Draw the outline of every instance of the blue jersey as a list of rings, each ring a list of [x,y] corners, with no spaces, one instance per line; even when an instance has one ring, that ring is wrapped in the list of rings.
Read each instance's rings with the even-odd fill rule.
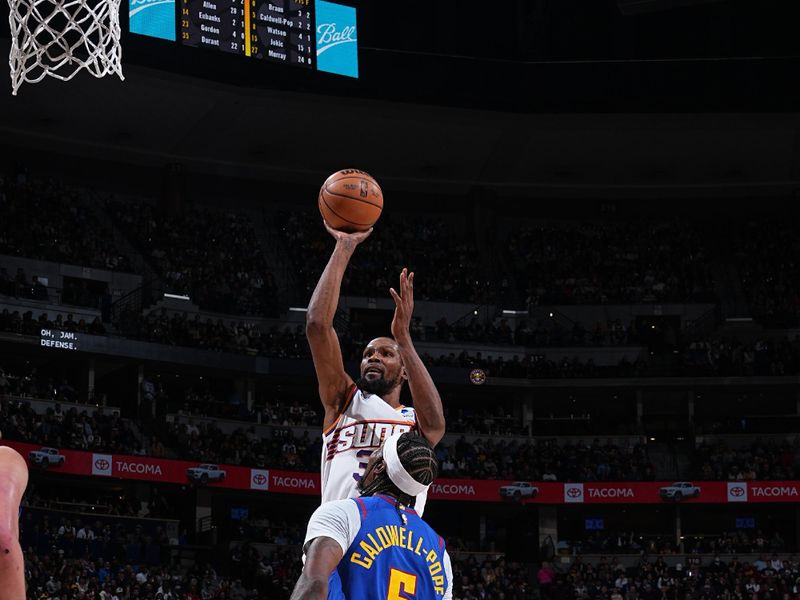
[[[330,579],[328,600],[442,600],[449,583],[445,567],[445,544],[443,539],[411,509],[405,509],[406,523],[402,519],[395,506],[395,499],[386,496],[357,497],[351,500],[357,504],[361,518],[361,527]]]

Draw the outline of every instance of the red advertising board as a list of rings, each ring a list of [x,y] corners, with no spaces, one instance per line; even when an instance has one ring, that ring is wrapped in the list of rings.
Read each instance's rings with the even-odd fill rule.
[[[551,504],[639,504],[672,503],[800,502],[800,481],[759,481],[739,482],[713,481],[691,482],[591,482],[577,483],[450,479],[439,479],[430,487],[430,500],[486,502],[516,501],[524,503]],[[26,458],[31,469],[42,469],[66,474],[180,484],[193,484],[232,489],[320,496],[320,473],[285,471],[162,459],[140,456],[97,453],[49,448],[27,443],[2,441],[4,445],[14,448]]]

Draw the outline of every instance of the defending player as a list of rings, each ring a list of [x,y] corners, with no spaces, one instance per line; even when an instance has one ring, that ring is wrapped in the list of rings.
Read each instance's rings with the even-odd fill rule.
[[[411,597],[427,600],[449,600],[452,596],[452,568],[443,540],[409,506],[420,492],[427,488],[437,475],[438,465],[432,448],[424,438],[413,433],[388,436],[383,446],[372,455],[360,485],[361,497],[322,504],[312,516],[308,526],[304,550],[306,558],[304,568],[290,600],[400,600]]]
[[[0,581],[1,597],[5,600],[25,600],[24,560],[19,540],[19,511],[20,503],[28,482],[28,469],[25,460],[12,448],[0,445]]]
[[[322,503],[357,496],[357,485],[364,473],[369,457],[387,435],[416,429],[434,446],[444,436],[445,422],[440,396],[410,337],[409,328],[413,311],[413,274],[404,269],[400,275],[399,292],[390,290],[396,306],[391,328],[392,338],[382,337],[372,340],[364,350],[360,368],[360,377],[356,383],[345,371],[339,341],[332,322],[338,305],[343,274],[357,246],[366,239],[373,230],[349,234],[332,229],[326,222],[325,227],[336,241],[333,253],[314,291],[308,308],[306,331],[318,380],[319,392],[324,409],[322,461]],[[405,407],[400,404],[400,395],[404,381],[408,381],[414,408]],[[417,499],[416,510],[421,515],[424,509],[427,490]]]

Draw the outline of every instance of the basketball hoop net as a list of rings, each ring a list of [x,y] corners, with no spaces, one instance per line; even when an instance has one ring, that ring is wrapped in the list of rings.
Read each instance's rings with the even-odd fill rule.
[[[23,82],[36,83],[48,76],[67,81],[83,68],[98,78],[115,72],[124,81],[122,73],[119,14],[120,0],[8,0],[10,9],[10,21],[12,43],[9,58],[12,83],[12,94],[16,95]]]

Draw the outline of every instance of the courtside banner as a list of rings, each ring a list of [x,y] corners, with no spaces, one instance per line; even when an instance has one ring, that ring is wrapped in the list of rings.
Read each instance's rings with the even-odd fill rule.
[[[429,498],[433,500],[549,504],[632,504],[687,503],[718,504],[734,502],[753,503],[800,503],[800,481],[754,481],[744,482],[710,481],[694,482],[590,482],[576,483],[451,479],[439,479],[431,486]],[[205,486],[270,493],[282,493],[321,496],[319,473],[285,471],[137,456],[66,450],[27,443],[2,440],[0,444],[14,448],[26,459],[31,470],[47,471],[74,475],[149,481],[153,482]]]
[[[753,503],[766,502],[800,502],[800,482],[794,481],[750,481],[745,484],[747,492],[747,502]]]
[[[438,479],[430,486],[429,499],[438,500],[497,502],[505,500],[522,502],[535,501],[540,503],[553,504],[561,503],[564,485],[560,483],[545,482],[532,484],[528,481],[526,486],[514,486],[517,482],[490,480]],[[505,495],[501,494],[501,490],[505,490]]]
[[[690,482],[588,482],[579,484],[563,484],[565,488],[564,503],[603,504],[618,504],[622,503],[639,504],[650,504],[670,502],[693,503],[723,503],[727,501],[725,482],[703,482],[696,485]]]
[[[0,444],[15,448],[27,461],[30,469],[68,474],[178,484],[297,494],[321,495],[319,473],[296,472],[273,470],[258,470],[247,467],[162,459],[141,456],[104,454],[51,448],[27,443],[3,440]]]

